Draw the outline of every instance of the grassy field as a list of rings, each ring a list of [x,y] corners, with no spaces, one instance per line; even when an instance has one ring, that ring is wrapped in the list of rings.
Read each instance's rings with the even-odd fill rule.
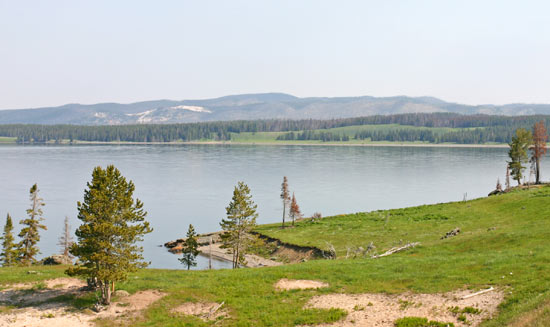
[[[409,291],[427,293],[444,292],[465,288],[475,290],[493,286],[505,290],[506,297],[496,318],[482,325],[486,327],[507,326],[546,326],[550,313],[550,186],[541,189],[519,190],[504,195],[464,202],[459,202],[322,218],[319,222],[301,221],[294,228],[280,229],[278,225],[265,225],[258,228],[259,232],[294,244],[315,246],[326,249],[329,243],[335,247],[338,256],[337,260],[316,260],[298,264],[267,268],[211,271],[142,270],[118,287],[131,292],[147,289],[158,289],[169,294],[149,308],[142,317],[130,323],[136,326],[200,326],[213,325],[193,317],[174,314],[170,309],[188,301],[204,301],[225,302],[231,317],[215,323],[222,326],[290,326],[331,322],[341,318],[346,314],[340,310],[303,309],[304,304],[314,295],[333,293],[362,293],[369,292],[400,293]],[[27,274],[28,268],[0,268],[0,284],[46,279],[62,275],[63,267],[31,267],[41,274]],[[375,260],[367,257],[345,259],[347,248],[365,247],[372,242],[377,247],[374,251],[381,253],[393,246],[407,242],[422,242],[419,246],[411,250]],[[279,292],[272,287],[280,278],[317,280],[330,283],[327,289]],[[462,232],[457,236],[441,240],[444,234],[458,226]],[[101,321],[99,325],[110,326],[112,321]]]
[[[13,137],[4,137],[0,136],[0,143],[16,143],[17,138]]]
[[[231,141],[239,143],[276,143],[299,144],[363,144],[374,143],[368,140],[357,140],[353,139],[356,133],[367,131],[409,130],[427,130],[431,131],[435,134],[442,134],[448,132],[462,130],[458,128],[439,128],[419,127],[394,124],[384,124],[382,125],[369,125],[351,126],[327,129],[313,130],[314,133],[323,132],[332,133],[338,135],[350,137],[350,140],[345,142],[323,142],[319,140],[297,140],[291,141],[281,140],[277,140],[278,136],[286,134],[288,132],[265,132],[253,133],[249,132],[241,133],[231,133]],[[395,142],[374,142],[377,143],[397,143]],[[404,142],[407,143],[423,143],[421,142]]]

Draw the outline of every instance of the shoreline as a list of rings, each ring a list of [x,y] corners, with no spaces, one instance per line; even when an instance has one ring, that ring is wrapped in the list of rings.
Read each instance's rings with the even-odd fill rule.
[[[349,147],[419,147],[442,148],[508,148],[509,144],[460,144],[418,143],[400,143],[396,142],[390,143],[314,143],[272,142],[242,142],[220,141],[200,141],[178,142],[112,142],[90,141],[76,141],[72,143],[21,143],[0,143],[0,145],[4,144],[17,145],[183,145],[181,146],[190,145],[252,145],[257,146],[261,145],[270,146],[324,146]]]

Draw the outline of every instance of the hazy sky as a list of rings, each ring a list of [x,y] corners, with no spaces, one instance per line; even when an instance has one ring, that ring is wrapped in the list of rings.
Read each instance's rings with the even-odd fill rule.
[[[165,98],[172,99],[196,99],[243,93],[284,92],[299,96],[354,96],[431,95],[450,101],[470,104],[523,102],[532,103],[550,103],[550,3],[546,1],[411,1],[329,1],[311,0],[235,1],[182,0],[144,1],[55,1],[0,0],[0,109],[59,105],[68,103],[127,102]]]

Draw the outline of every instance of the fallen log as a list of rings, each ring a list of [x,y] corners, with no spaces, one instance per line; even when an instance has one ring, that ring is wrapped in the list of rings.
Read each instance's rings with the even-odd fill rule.
[[[211,309],[207,316],[207,319],[210,319],[210,317],[224,305],[224,301],[223,300],[221,304],[220,302],[220,304],[216,306]]]
[[[415,242],[413,243],[409,243],[403,246],[399,247],[395,247],[390,249],[384,253],[379,255],[375,255],[371,257],[374,259],[391,255],[392,254],[406,250],[410,248],[412,248],[420,244],[420,242]]]
[[[480,295],[494,290],[494,288],[493,287],[489,287],[491,288],[487,289],[471,294],[467,295],[462,297],[462,301],[463,300]]]

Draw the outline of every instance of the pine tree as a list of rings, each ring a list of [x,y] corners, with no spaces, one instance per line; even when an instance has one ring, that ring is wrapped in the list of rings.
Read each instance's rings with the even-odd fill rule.
[[[138,199],[133,198],[135,187],[132,181],[127,181],[113,165],[109,165],[105,170],[98,166],[92,172],[92,181],[87,183],[87,188],[84,194],[84,202],[77,202],[78,218],[83,223],[76,229],[77,242],[70,248],[70,253],[77,257],[82,264],[68,269],[66,273],[70,275],[82,275],[97,280],[101,293],[101,303],[106,305],[110,303],[115,281],[123,281],[127,279],[128,274],[149,265],[143,261],[143,248],[136,245],[136,242],[142,241],[145,234],[149,233],[153,230],[145,220],[147,213],[143,208],[143,203]]]
[[[548,136],[544,121],[540,121],[534,125],[533,132],[533,147],[531,148],[532,156],[532,163],[534,164],[535,182],[536,184],[540,184],[540,176],[541,178],[540,169],[541,171],[540,162],[541,158],[546,154],[547,150],[546,144],[548,139]]]
[[[289,215],[291,217],[292,221],[292,226],[294,226],[295,220],[301,218],[302,215],[298,204],[295,196],[293,192]]]
[[[69,219],[66,215],[65,217],[63,229],[63,232],[59,239],[58,244],[60,246],[62,255],[69,258],[73,258],[73,257],[70,252],[70,247],[71,249],[72,244],[74,244],[73,238],[71,234],[71,228],[69,224]]]
[[[0,255],[0,259],[4,267],[8,266],[12,266],[16,264],[18,255],[17,254],[16,244],[14,244],[13,228],[13,224],[12,219],[8,212],[7,216],[3,234],[1,238],[2,240],[2,252]]]
[[[256,220],[258,216],[256,211],[257,207],[252,200],[249,187],[243,182],[239,182],[234,189],[232,200],[226,208],[227,219],[222,219],[220,225],[224,232],[221,236],[222,240],[222,248],[227,249],[233,256],[232,260],[233,268],[237,268],[241,265],[245,265],[246,261],[245,256],[251,243],[254,241],[254,238],[250,233],[256,224]]]
[[[286,176],[284,176],[283,181],[281,185],[281,192],[280,197],[283,203],[283,209],[282,224],[282,228],[286,227],[285,226],[286,209],[289,206],[290,198],[288,187],[288,181]]]
[[[196,258],[199,253],[198,248],[198,243],[196,238],[197,234],[195,232],[193,225],[190,224],[187,232],[186,239],[183,244],[182,253],[182,258],[178,259],[181,263],[187,266],[187,270],[189,270],[191,266],[197,266]]]
[[[39,197],[39,190],[36,183],[30,189],[31,208],[26,210],[29,218],[21,220],[20,224],[27,226],[22,228],[18,236],[22,238],[22,239],[18,245],[18,250],[20,257],[19,259],[22,264],[29,265],[36,263],[36,255],[40,253],[37,244],[40,240],[39,229],[46,230],[46,226],[40,223],[44,218],[42,217],[43,213],[41,208],[45,205],[42,198]]]
[[[512,138],[512,142],[509,144],[510,148],[509,153],[510,160],[508,163],[513,179],[517,181],[519,186],[521,184],[521,180],[523,177],[523,171],[526,167],[522,165],[528,161],[528,152],[529,148],[533,141],[533,138],[531,132],[525,129],[521,128],[516,131],[516,135]]]

